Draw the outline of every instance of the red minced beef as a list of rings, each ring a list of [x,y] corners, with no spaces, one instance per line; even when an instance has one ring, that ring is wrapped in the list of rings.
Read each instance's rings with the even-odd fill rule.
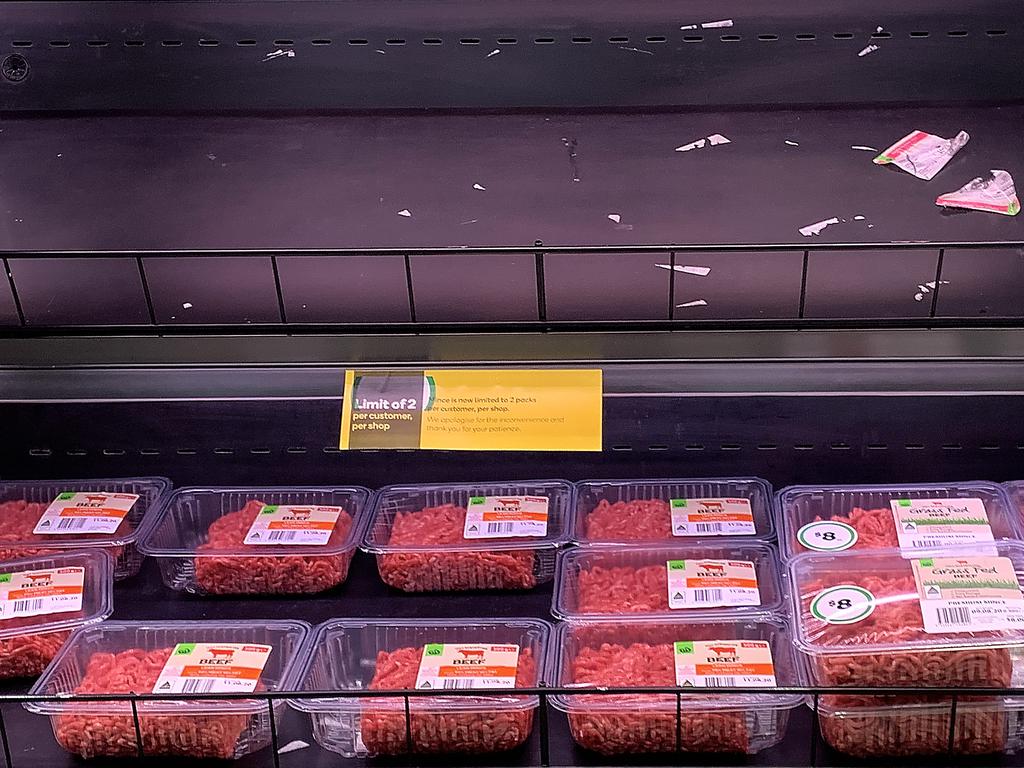
[[[531,735],[535,709],[459,712],[459,699],[450,696],[444,708],[430,712],[430,700],[414,699],[411,704],[410,730],[407,734],[405,713],[400,700],[383,711],[371,701],[363,705],[361,724],[362,739],[370,755],[398,755],[408,753],[411,740],[412,751],[418,753],[453,753],[474,754],[510,750],[522,745]],[[378,653],[374,675],[369,686],[371,690],[414,690],[424,647],[407,647]],[[537,664],[530,648],[524,648],[519,654],[515,687],[531,687],[537,683]],[[483,697],[488,691],[481,691]]]
[[[483,589],[528,589],[536,586],[535,555],[532,550],[481,550],[443,551],[432,552],[392,552],[376,556],[381,579],[388,585],[407,592],[430,591],[453,591]],[[391,547],[466,544],[463,534],[467,510],[463,507],[447,504],[407,513],[397,513],[394,518],[388,543]]]
[[[144,755],[149,756],[170,756],[229,759],[233,757],[239,737],[249,724],[250,716],[245,714],[155,715],[140,714],[139,721]],[[152,651],[134,649],[116,653],[96,653],[89,660],[85,674],[75,690],[76,694],[123,693],[150,694],[173,648],[165,648]],[[57,740],[63,748],[84,758],[103,757],[137,757],[138,751],[134,723],[131,715],[78,714],[74,712],[57,716],[55,731]]]
[[[613,503],[603,500],[587,515],[585,522],[586,541],[641,541],[673,539],[669,502],[659,499],[644,500],[638,499],[629,501],[618,501]]]
[[[573,739],[584,748],[606,755],[680,751],[746,753],[749,747],[749,736],[745,713],[741,711],[697,712],[684,709],[677,729],[676,696],[646,693],[617,696],[574,696],[568,718]],[[572,683],[611,687],[676,686],[673,645],[638,643],[626,645],[604,643],[596,647],[582,647],[572,662]],[[608,704],[623,705],[621,710],[607,708]],[[588,705],[594,708],[586,713]]]
[[[195,562],[195,580],[200,587],[210,594],[280,594],[321,592],[342,584],[346,580],[353,553],[330,555],[259,555],[262,546],[243,544],[251,525],[266,503],[250,499],[243,508],[219,518],[209,526],[206,542],[197,547]],[[353,523],[351,515],[342,511],[332,532],[327,547],[343,545]],[[235,553],[242,549],[253,551],[252,556],[220,555],[215,554],[226,550]]]
[[[26,678],[39,676],[61,648],[70,635],[71,630],[59,630],[57,631],[24,635],[0,639],[0,679]]]
[[[610,567],[595,566],[587,570],[581,570],[578,576],[578,601],[577,610],[581,613],[593,613],[597,614],[622,612],[629,613],[669,610],[667,567],[663,564],[640,567]]]
[[[62,543],[69,542],[95,540],[95,534],[76,534],[48,535],[32,533],[49,503],[36,503],[23,500],[0,502],[0,562],[16,559],[56,553],[63,550],[45,546],[50,542],[58,541]],[[126,517],[111,537],[126,535],[131,532],[131,525]],[[104,547],[116,561],[123,551],[123,547]],[[38,546],[25,546],[22,542],[38,542]]]

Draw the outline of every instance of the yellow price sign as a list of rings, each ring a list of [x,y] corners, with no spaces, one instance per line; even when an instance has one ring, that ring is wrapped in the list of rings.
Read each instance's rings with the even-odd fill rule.
[[[348,370],[346,375],[339,448],[344,449],[411,449],[527,451],[600,451],[602,446],[602,370],[440,369],[413,371]]]

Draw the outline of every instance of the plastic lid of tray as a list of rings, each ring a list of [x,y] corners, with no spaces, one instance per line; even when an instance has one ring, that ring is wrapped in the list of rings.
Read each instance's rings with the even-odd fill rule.
[[[797,647],[814,656],[843,656],[925,650],[981,649],[1024,645],[1024,599],[1019,590],[1024,581],[1024,544],[1017,542],[996,542],[987,552],[952,550],[910,561],[898,549],[835,553],[807,553],[792,559],[788,568]]]
[[[140,549],[144,554],[156,557],[231,557],[330,556],[354,550],[361,539],[366,525],[371,493],[367,488],[356,486],[342,487],[256,487],[181,488],[166,497],[147,536],[140,542]],[[343,518],[339,515],[328,543],[321,545],[244,544],[244,540],[257,513],[254,506],[251,515],[246,509],[247,505],[259,501],[261,508],[269,505],[307,507],[320,506],[341,507],[351,519],[351,525],[343,535],[335,535]],[[229,515],[242,512],[236,526],[222,524],[225,528],[224,535],[233,543],[214,547],[209,542],[211,526]]]
[[[0,534],[0,550],[26,548],[66,549],[102,546],[122,546],[134,543],[148,532],[153,518],[153,513],[171,486],[171,480],[161,477],[135,477],[129,478],[85,479],[0,482],[0,517],[3,521],[3,530]],[[82,533],[64,534],[32,533],[46,508],[63,493],[109,493],[132,494],[139,496],[114,533]],[[21,510],[5,509],[5,505],[24,501],[33,506]]]
[[[30,702],[25,704],[26,709],[35,713],[52,715],[65,713],[106,715],[131,713],[130,691],[95,690],[91,693],[125,694],[127,700],[92,702],[77,701],[72,697],[86,675],[89,662],[93,657],[132,651],[147,653],[166,651],[153,661],[150,671],[159,673],[172,650],[180,644],[200,643],[229,647],[218,649],[224,657],[230,654],[232,645],[239,644],[271,646],[258,677],[258,688],[251,699],[218,699],[180,701],[138,702],[139,713],[178,714],[188,716],[208,714],[251,714],[267,711],[267,702],[258,698],[260,691],[293,690],[304,653],[310,625],[302,621],[276,620],[255,620],[233,621],[207,620],[203,621],[108,621],[76,630],[30,690],[29,695],[63,697],[58,700]],[[142,695],[154,692],[134,682],[135,693]]]
[[[555,548],[568,542],[568,529],[573,493],[572,484],[563,480],[528,480],[520,481],[415,485],[393,485],[382,488],[375,497],[371,519],[362,548],[371,553],[472,551],[542,549]],[[532,497],[547,500],[546,531],[541,535],[465,538],[464,524],[470,502],[482,505],[484,499],[519,498]],[[406,521],[404,527],[410,541],[394,542],[394,522],[400,517]]]
[[[776,535],[771,511],[772,489],[768,481],[752,477],[706,478],[584,480],[576,484],[576,497],[570,537],[574,543],[597,545],[632,544],[646,542],[686,542],[701,538],[716,540],[735,539],[771,541]],[[734,499],[749,505],[749,510],[741,510],[746,520],[734,520],[726,526],[712,515],[704,525],[696,521],[673,531],[670,507],[672,500],[725,500]],[[612,504],[654,500],[665,503],[654,510],[637,509],[633,515],[618,511],[612,516],[621,529],[596,535],[587,530],[589,517],[603,503]],[[676,507],[678,515],[686,510],[682,505]]]
[[[913,500],[978,500],[984,508],[992,540],[1019,540],[1023,526],[1013,509],[1005,489],[992,482],[972,482],[898,485],[792,486],[781,489],[776,496],[780,549],[784,562],[817,546],[820,552],[900,547],[892,503]],[[929,548],[926,542],[920,540],[914,549],[921,552],[938,551],[938,547]]]
[[[100,622],[109,616],[113,609],[113,558],[105,551],[98,549],[76,549],[4,562],[0,567],[0,582],[3,605],[2,613],[10,617],[0,619],[0,639],[67,630]],[[9,591],[17,582],[21,584],[14,596]],[[66,610],[77,605],[76,610]]]
[[[803,685],[803,679],[795,658],[788,625],[783,617],[769,613],[734,620],[706,617],[689,620],[569,621],[558,626],[551,645],[557,650],[549,654],[548,678],[552,686],[586,689],[613,687],[676,687],[675,644],[718,642],[723,646],[716,653],[733,655],[735,644],[745,641],[760,641],[769,644],[776,687]],[[552,697],[552,705],[559,710],[571,713],[640,711],[676,712],[678,697],[681,710],[692,712],[749,710],[753,707],[785,709],[801,705],[807,698],[799,694],[772,694],[772,687],[764,687],[764,693],[722,694],[699,694],[700,687],[687,686],[685,695],[636,693],[597,695],[557,695]],[[609,654],[607,674],[598,682],[576,683],[573,672],[580,669],[580,653],[589,648],[588,664],[600,663],[595,654]],[[659,667],[641,655],[650,650],[644,646],[658,646],[665,655],[659,662],[666,682],[633,681],[634,677]],[[717,687],[755,687],[748,683],[720,678]],[[622,653],[635,650],[640,656],[627,660]]]
[[[560,552],[553,597],[552,614],[562,619],[694,618],[707,616],[723,618],[784,610],[786,606],[781,582],[779,561],[772,545],[759,541],[727,539],[702,541],[609,547],[584,546]],[[592,584],[588,589],[604,597],[610,606],[606,612],[580,608],[581,578],[589,578]],[[683,588],[669,596],[669,576],[674,572],[679,576],[672,581],[681,583]],[[643,607],[627,611],[620,606],[628,599]],[[700,561],[708,561],[705,568],[696,569]],[[747,584],[752,579],[756,580],[756,589]]]
[[[546,621],[530,618],[484,619],[372,619],[346,618],[328,620],[317,628],[309,642],[310,653],[299,676],[298,691],[358,692],[368,690],[382,654],[403,653],[403,664],[408,661],[411,671],[418,671],[422,650],[429,644],[483,645],[496,644],[518,646],[517,673],[522,673],[529,662],[535,670],[529,685],[533,687],[545,684],[546,657],[552,626]],[[456,711],[461,712],[527,710],[538,706],[538,696],[488,695],[486,689],[480,689],[480,695],[452,697],[442,695],[410,698],[410,709],[428,709],[432,712]],[[366,698],[311,698],[288,700],[291,706],[300,711],[312,713],[361,712],[368,708],[404,710],[404,699],[399,696]],[[415,681],[411,685],[393,689],[398,693],[415,688]],[[467,648],[466,659],[475,657],[474,651]]]

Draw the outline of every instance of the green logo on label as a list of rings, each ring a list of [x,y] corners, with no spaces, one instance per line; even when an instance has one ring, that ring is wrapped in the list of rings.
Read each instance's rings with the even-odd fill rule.
[[[75,496],[75,492],[62,492],[57,498],[58,501],[66,501],[71,499]]]
[[[278,509],[278,505],[266,505],[262,508],[261,513],[263,515],[267,515],[275,513]]]
[[[667,563],[669,570],[685,570],[685,560],[672,560]]]
[[[481,496],[475,496],[470,498],[469,503],[471,505],[482,505],[485,501],[485,497]]]
[[[428,656],[440,656],[443,652],[444,644],[436,643],[427,644],[425,654]]]
[[[909,499],[900,499],[898,503],[900,507],[908,507],[912,506],[912,501]]]
[[[671,508],[683,508],[687,506],[687,499],[671,499],[670,502]]]
[[[932,567],[934,563],[932,559],[923,559],[919,561],[920,565],[924,567]]]
[[[195,649],[196,643],[180,643],[175,646],[174,655],[187,655],[192,653]]]
[[[9,573],[5,573],[0,575],[0,583],[9,583],[13,575]]]
[[[675,654],[681,655],[682,654],[688,654],[693,653],[693,641],[676,641],[674,644],[674,648]]]

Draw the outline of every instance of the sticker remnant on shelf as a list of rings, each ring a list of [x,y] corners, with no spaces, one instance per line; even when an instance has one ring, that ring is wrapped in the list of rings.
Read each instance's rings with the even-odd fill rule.
[[[1014,216],[1020,212],[1021,206],[1011,174],[1004,170],[991,170],[989,176],[976,178],[956,191],[940,195],[936,200],[936,206],[984,211]]]
[[[546,536],[548,527],[548,512],[549,500],[545,497],[521,496],[500,497],[488,496],[476,496],[469,499],[463,534],[464,539],[480,539],[536,536],[541,537]]]
[[[875,52],[881,48],[876,44],[870,44],[858,52],[858,57],[863,57]]]
[[[769,642],[760,640],[711,640],[707,641],[675,641],[674,646],[674,665],[677,685],[681,687],[713,688],[718,687],[776,687],[776,680],[773,659]]]
[[[692,560],[667,560],[669,609],[678,609],[747,606],[757,606],[761,604],[755,565],[748,561],[690,559]]]
[[[983,500],[979,498],[949,498],[945,499],[895,499],[890,502],[896,528],[900,550],[919,550],[964,545],[994,543],[994,537]],[[904,557],[912,556],[905,552]]]
[[[65,492],[58,495],[42,514],[32,532],[36,534],[63,534],[114,533],[140,497],[134,494],[98,492]]]
[[[603,390],[601,369],[477,369],[387,370],[346,370],[339,445],[340,449],[504,450],[511,451],[601,451],[602,445]]]
[[[50,614],[81,611],[83,602],[85,571],[84,567],[64,567],[40,570],[0,573],[0,619],[20,618]]]
[[[877,600],[872,592],[857,585],[840,585],[823,590],[815,596],[810,605],[810,611],[813,616],[826,624],[839,625],[852,624],[862,621],[872,614],[877,604]]]
[[[673,536],[681,536],[752,535],[757,533],[750,500],[743,498],[698,498],[696,499],[670,499],[670,506]]]
[[[810,237],[814,235],[818,235],[826,228],[831,225],[840,223],[840,219],[837,217],[832,217],[806,226],[799,229],[800,234],[806,237]]]
[[[250,527],[243,541],[247,545],[293,545],[322,546],[327,544],[343,509],[337,506],[303,505],[264,505]]]
[[[233,643],[178,643],[173,649],[152,689],[152,693],[222,693],[233,692],[248,693],[256,689],[260,676],[273,649],[268,645]]]
[[[424,647],[415,685],[418,690],[439,689],[498,689],[515,687],[520,649],[518,645],[504,644],[453,644],[431,643]]]
[[[814,551],[829,552],[843,551],[854,546],[859,538],[857,530],[848,524],[836,521],[818,520],[804,525],[797,532],[797,541],[803,548]]]
[[[658,263],[654,265],[658,268],[699,276],[706,276],[711,272],[711,267],[700,266],[674,265]]]
[[[696,149],[701,149],[707,146],[715,146],[732,143],[727,137],[716,133],[681,146],[677,147],[674,151],[681,152],[687,152]]]
[[[678,308],[685,308],[707,306],[707,301],[703,299],[698,299],[675,305],[677,309]]]
[[[926,633],[936,634],[964,632],[1009,630],[1024,627],[1024,600],[1013,562],[1007,557],[945,557],[912,561]]]
[[[931,180],[968,142],[970,137],[967,132],[961,131],[950,140],[918,130],[915,130],[885,150],[873,160],[878,165],[893,164],[920,179]]]

